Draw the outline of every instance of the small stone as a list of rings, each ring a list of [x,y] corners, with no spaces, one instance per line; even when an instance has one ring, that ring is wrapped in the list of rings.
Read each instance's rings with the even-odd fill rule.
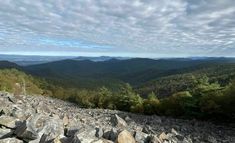
[[[124,130],[120,133],[119,134],[117,138],[117,143],[136,143],[135,140],[131,134],[131,133],[126,130]]]

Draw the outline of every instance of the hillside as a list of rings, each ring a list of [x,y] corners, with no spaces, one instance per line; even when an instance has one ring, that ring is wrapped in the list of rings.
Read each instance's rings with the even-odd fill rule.
[[[8,68],[9,69],[10,68],[20,69],[23,68],[18,65],[12,62],[6,61],[0,61],[0,69],[7,69]]]
[[[194,60],[196,59],[161,59],[157,60],[149,59],[133,58],[135,59],[120,60],[114,59],[106,61],[95,62],[88,60],[79,61],[73,60],[66,60],[24,67],[25,70],[34,75],[46,78],[53,80],[62,79],[66,81],[67,85],[71,82],[70,85],[75,87],[88,88],[101,87],[101,85],[108,86],[112,83],[112,87],[118,88],[123,82],[129,83],[134,87],[142,85],[145,83],[158,78],[176,74],[181,74],[187,72],[191,72],[195,70],[206,68],[209,66],[216,66],[219,64],[235,64],[235,59],[229,58],[213,58]],[[112,82],[108,81],[112,80]],[[91,84],[89,87],[89,83]]]
[[[0,108],[1,112],[0,117],[0,143],[4,143],[8,142],[13,143],[43,143],[47,142],[64,143],[128,143],[151,143],[174,142],[194,143],[205,142],[211,143],[220,142],[225,142],[230,143],[235,142],[235,130],[234,125],[216,125],[211,123],[194,120],[190,120],[174,119],[165,117],[153,116],[146,116],[113,110],[95,109],[83,109],[76,105],[59,100],[43,96],[20,95],[16,96],[5,92],[0,92]]]
[[[90,108],[114,109],[118,110],[144,114],[154,114],[164,116],[170,116],[178,118],[182,118],[208,120],[227,122],[233,122],[235,118],[235,112],[232,107],[235,103],[234,93],[235,81],[235,68],[234,59],[220,58],[211,58],[198,60],[192,59],[166,59],[160,60],[144,59],[112,60],[100,62],[95,62],[87,60],[83,61],[66,60],[32,66],[20,67],[22,71],[5,69],[0,71],[0,89],[11,92],[17,95],[22,93],[37,94],[41,94],[57,98],[75,103],[83,107]],[[126,81],[131,81],[129,85]]]

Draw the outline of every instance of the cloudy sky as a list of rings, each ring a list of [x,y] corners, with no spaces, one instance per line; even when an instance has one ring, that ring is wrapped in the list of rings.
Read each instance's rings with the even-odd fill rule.
[[[1,0],[0,5],[0,54],[21,54],[44,55],[70,55],[97,56],[101,55],[120,56],[162,57],[177,57],[200,56],[235,56],[235,4],[234,0]]]

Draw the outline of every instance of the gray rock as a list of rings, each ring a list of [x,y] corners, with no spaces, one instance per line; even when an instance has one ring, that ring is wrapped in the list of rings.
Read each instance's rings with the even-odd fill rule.
[[[83,131],[79,131],[75,137],[73,141],[75,143],[75,142],[82,143],[89,143],[99,140],[96,136],[96,132],[95,128],[88,127]]]
[[[155,132],[151,127],[147,125],[147,126],[144,127],[142,131],[147,134],[155,134]]]
[[[162,142],[155,134],[154,136],[150,136],[150,140],[149,143],[162,143]]]
[[[22,138],[24,141],[28,141],[37,139],[38,138],[38,134],[33,126],[30,122],[26,121],[24,121],[21,126],[17,127],[14,133],[15,133],[18,138]]]
[[[217,141],[214,137],[209,135],[208,137],[207,135],[206,141],[208,141],[210,143],[217,143]]]
[[[111,120],[112,124],[117,127],[121,128],[125,128],[127,125],[126,121],[120,117],[116,114],[115,115],[112,119],[111,117]]]
[[[98,138],[101,138],[103,135],[103,129],[101,128],[96,128],[96,132],[95,136]]]
[[[0,128],[0,139],[6,138],[10,137],[13,133],[14,132],[10,129],[4,128]]]
[[[40,121],[42,124],[41,123],[42,129],[38,130],[38,131],[40,135],[45,134],[49,136],[46,138],[50,138],[47,140],[50,140],[62,135],[64,135],[63,121],[58,118],[50,117],[43,117],[45,118],[40,118],[39,117],[38,122]]]
[[[110,129],[112,130],[105,130],[103,136],[103,138],[113,141],[115,141],[118,135],[118,133],[116,129],[114,128]]]
[[[3,139],[0,139],[0,143],[23,143],[23,141],[15,138],[7,138]]]
[[[136,131],[134,136],[136,141],[138,142],[136,143],[148,143],[150,139],[149,140],[149,135],[145,133],[138,131]]]
[[[8,128],[14,129],[15,128],[18,126],[20,122],[19,119],[9,116],[2,115],[1,117],[0,115],[0,125],[4,126]]]
[[[79,127],[69,127],[65,129],[65,136],[70,137],[74,137],[76,134],[77,133],[79,132]]]

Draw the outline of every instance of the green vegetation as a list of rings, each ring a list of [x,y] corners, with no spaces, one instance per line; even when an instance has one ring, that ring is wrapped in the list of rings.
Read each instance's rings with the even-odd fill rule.
[[[235,104],[235,64],[229,63],[220,64],[222,63],[201,65],[194,67],[189,67],[188,62],[186,68],[178,69],[172,71],[172,68],[167,67],[170,71],[164,69],[162,64],[162,70],[167,72],[166,76],[162,74],[155,76],[156,73],[151,74],[150,69],[149,68],[147,74],[143,74],[143,72],[148,70],[138,71],[139,67],[144,68],[145,62],[133,68],[139,72],[128,71],[128,65],[124,66],[124,73],[117,75],[117,69],[111,72],[104,71],[103,64],[105,63],[98,63],[98,69],[96,70],[92,68],[93,71],[85,71],[86,64],[92,64],[94,67],[94,62],[85,61],[85,64],[81,66],[79,62],[78,67],[83,68],[82,72],[77,69],[78,74],[71,73],[71,69],[62,69],[65,71],[55,71],[56,67],[58,70],[62,70],[56,65],[55,69],[45,70],[45,72],[35,75],[35,71],[38,67],[34,69],[30,66],[30,70],[19,68],[24,70],[20,71],[15,69],[4,69],[0,70],[0,90],[12,92],[16,94],[40,94],[54,97],[76,103],[80,106],[87,108],[99,108],[114,109],[137,113],[152,115],[152,114],[188,118],[211,119],[234,121],[235,117],[235,110],[233,107]],[[125,79],[133,82],[137,82],[137,84],[128,84],[122,79],[128,75],[132,76]],[[140,85],[138,82],[141,77],[143,81],[147,80]],[[110,66],[114,66],[116,64],[112,63]],[[156,78],[147,79],[153,76]],[[81,87],[77,84],[81,84],[84,83]],[[30,75],[31,71],[34,76]],[[119,62],[117,61],[109,61],[111,62]],[[39,72],[44,68],[40,68]],[[95,87],[90,88],[91,85]],[[136,77],[131,80],[135,75]]]
[[[29,94],[42,94],[43,92],[43,91],[39,86],[39,80],[36,79],[31,76],[27,75],[26,74],[15,69],[3,69],[5,70],[0,70],[0,90],[5,91],[11,92],[17,94],[26,94],[23,92],[27,92]]]

